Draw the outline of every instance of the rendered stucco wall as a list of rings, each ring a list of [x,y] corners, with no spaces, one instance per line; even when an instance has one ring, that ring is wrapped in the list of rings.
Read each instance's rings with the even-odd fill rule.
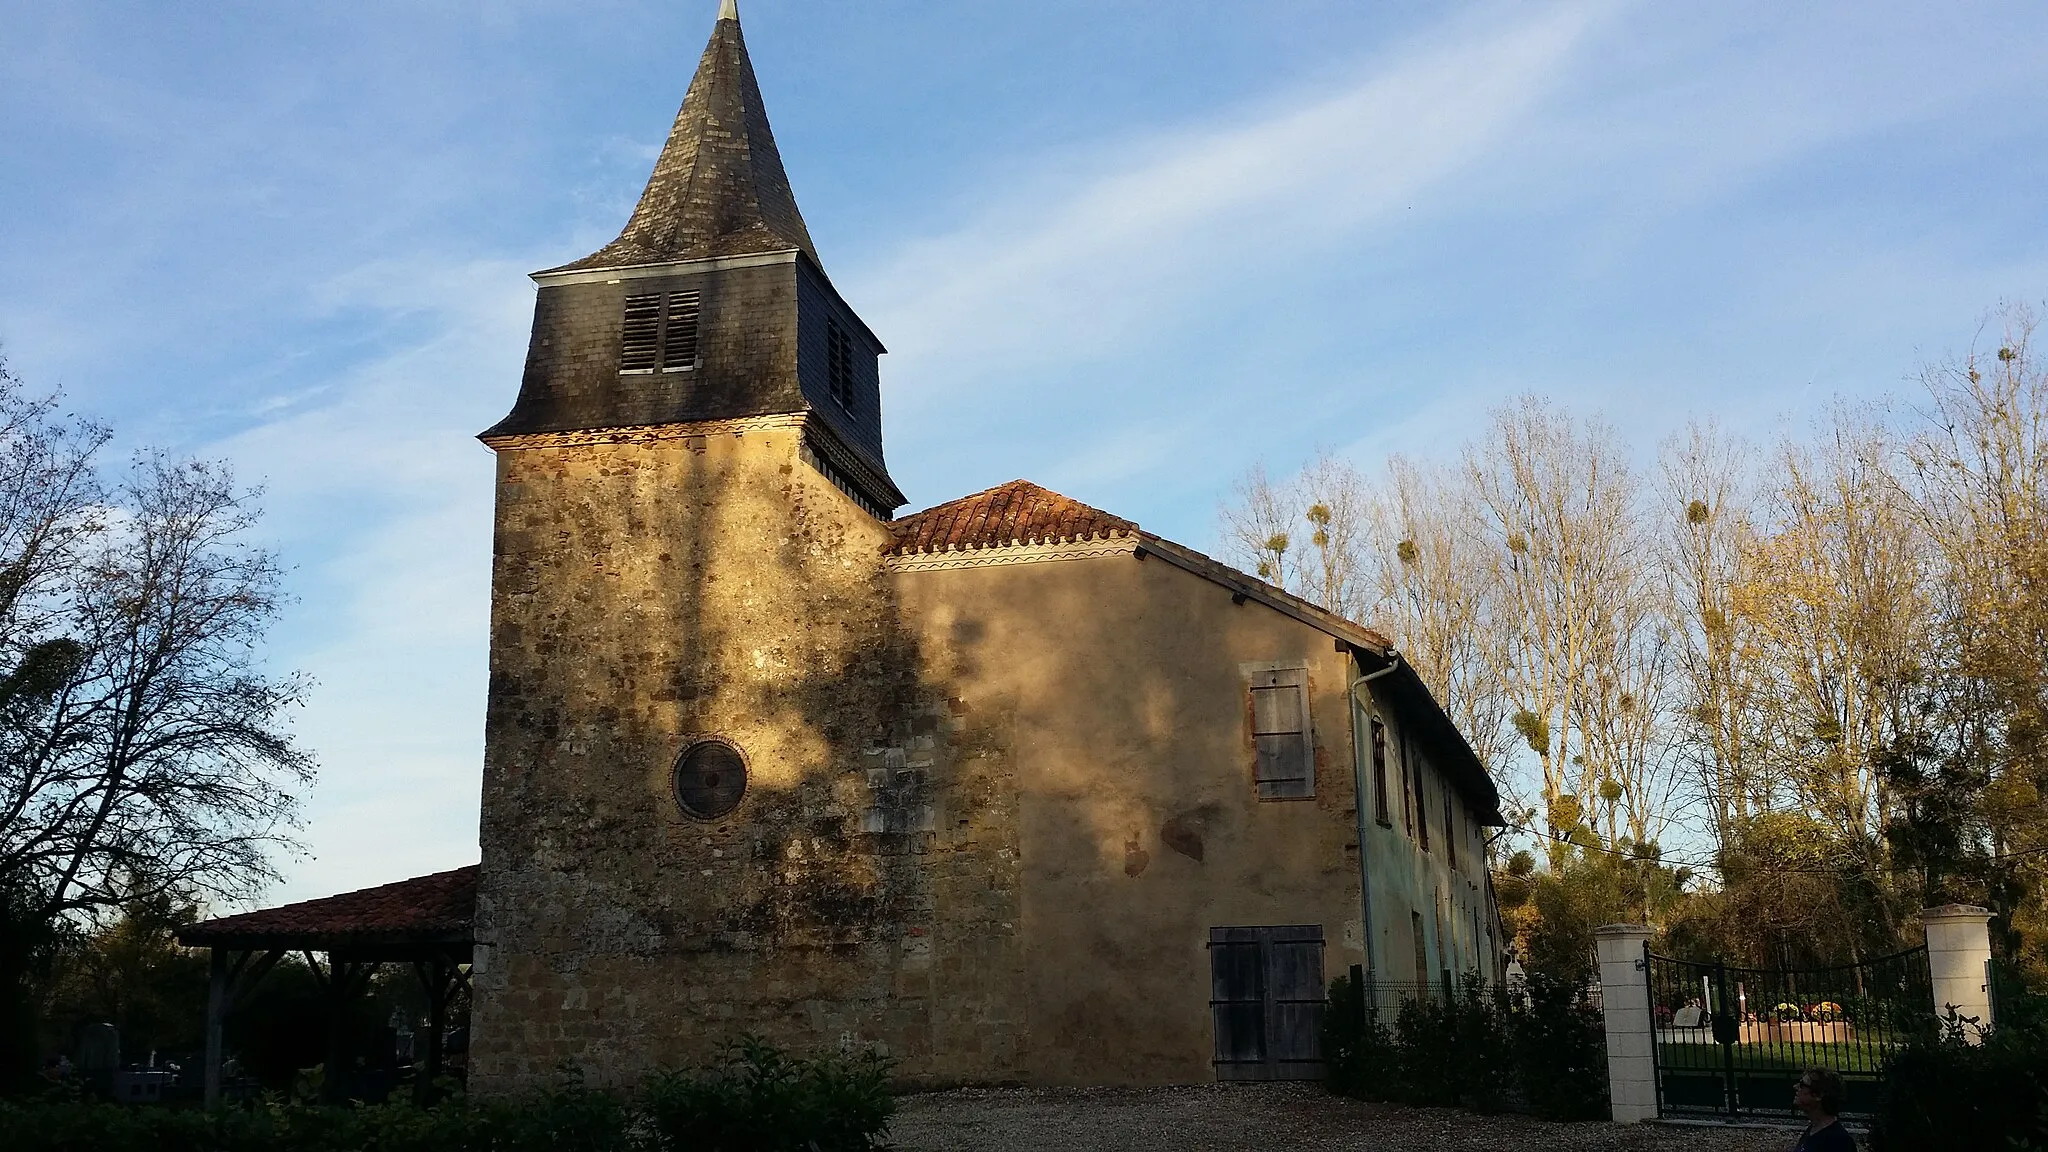
[[[1498,948],[1488,894],[1483,829],[1472,820],[1469,805],[1457,799],[1455,819],[1446,816],[1446,782],[1424,753],[1406,738],[1407,721],[1373,684],[1361,690],[1358,715],[1360,774],[1367,790],[1364,841],[1373,920],[1375,978],[1385,984],[1403,986],[1418,983],[1414,929],[1418,916],[1422,929],[1423,981],[1438,987],[1447,969],[1455,981],[1472,972],[1497,980]],[[1367,722],[1375,714],[1387,728],[1388,820],[1383,824],[1377,819]],[[1428,819],[1428,847],[1423,849],[1418,820]],[[1456,837],[1455,866],[1448,843]]]
[[[1229,591],[1156,558],[1140,561],[1128,553],[1080,560],[900,573],[895,580],[929,675],[969,708],[1000,712],[1008,726],[1018,808],[1024,1005],[1022,1075],[1039,1083],[1173,1083],[1213,1079],[1208,932],[1213,926],[1323,925],[1326,977],[1362,960],[1347,688],[1352,662],[1327,635],[1255,603],[1233,604]],[[1243,663],[1298,662],[1308,668],[1317,778],[1313,800],[1258,800],[1255,790]],[[973,818],[971,808],[943,806],[937,815],[941,832]]]

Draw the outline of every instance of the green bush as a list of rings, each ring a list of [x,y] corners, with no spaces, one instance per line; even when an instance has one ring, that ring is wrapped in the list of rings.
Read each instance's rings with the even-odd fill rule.
[[[1870,1146],[1878,1152],[1906,1152],[1958,1148],[2048,1150],[2048,1021],[2030,1012],[1987,1034],[1975,1032],[1950,1009],[1947,1025],[1937,1037],[1917,1037],[1886,1062],[1886,1097],[1872,1126]]]
[[[1325,1019],[1324,1050],[1330,1091],[1357,1098],[1441,1106],[1459,1106],[1485,1112],[1518,1109],[1559,1120],[1604,1118],[1608,1113],[1604,1036],[1600,1015],[1579,1002],[1570,983],[1533,977],[1524,998],[1516,999],[1470,975],[1454,999],[1410,999],[1401,1004],[1390,1027],[1370,1005],[1368,997],[1344,976],[1332,982]]]
[[[94,1101],[19,1101],[0,1105],[0,1129],[8,1132],[7,1148],[21,1152],[394,1152],[604,1152],[627,1149],[628,1110],[616,1098],[591,1090],[565,1087],[501,1101],[451,1102],[425,1109],[397,1104],[345,1107],[294,1104],[279,1101],[213,1111],[151,1106],[126,1106]]]
[[[1610,1115],[1604,1025],[1600,1012],[1583,1003],[1571,982],[1534,973],[1527,980],[1525,1003],[1517,1007],[1512,1030],[1516,1065],[1523,1097],[1531,1111],[1544,1118],[1563,1121],[1607,1119]]]
[[[678,1150],[715,1149],[727,1152],[857,1152],[874,1147],[885,1132],[895,1104],[886,1089],[887,1063],[875,1057],[792,1059],[773,1048],[748,1038],[735,1045],[726,1066],[705,1071],[669,1071],[656,1076],[643,1092],[639,1107],[664,1148]]]
[[[1428,1105],[1458,1105],[1460,1047],[1451,1025],[1451,1011],[1432,997],[1404,1000],[1396,1014],[1393,1038],[1400,1091],[1405,1102]]]
[[[1331,983],[1324,1021],[1322,1041],[1328,1088],[1334,1094],[1375,1101],[1399,1099],[1400,1063],[1391,1033],[1366,1004],[1363,990],[1342,976]]]
[[[0,1125],[8,1152],[785,1152],[859,1152],[879,1145],[894,1107],[886,1086],[888,1063],[876,1057],[796,1059],[750,1039],[735,1046],[728,1062],[705,1071],[663,1071],[632,1097],[588,1087],[573,1075],[537,1091],[478,1100],[455,1098],[425,1109],[403,1104],[333,1107],[269,1099],[253,1105],[209,1111],[52,1098],[0,1102]]]

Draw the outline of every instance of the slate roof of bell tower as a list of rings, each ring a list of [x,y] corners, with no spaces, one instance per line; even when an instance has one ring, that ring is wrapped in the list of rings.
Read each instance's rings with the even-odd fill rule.
[[[723,0],[719,17],[665,145],[642,196],[619,237],[588,257],[549,271],[628,267],[697,259],[799,249],[817,263],[816,252],[795,201],[773,137],[739,23],[736,0]]]

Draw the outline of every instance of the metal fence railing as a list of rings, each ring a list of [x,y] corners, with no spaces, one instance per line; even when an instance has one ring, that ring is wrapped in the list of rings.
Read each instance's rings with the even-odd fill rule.
[[[1849,1086],[1848,1112],[1866,1113],[1877,1106],[1888,1056],[1914,1036],[1930,1030],[1932,1001],[1926,948],[1920,947],[1857,965],[1804,969],[1757,969],[1646,954],[1660,1108],[1667,1114],[1691,1112],[1727,1115],[1792,1115],[1791,1083],[1805,1067],[1827,1067],[1841,1074]]]
[[[1368,980],[1364,982],[1364,1008],[1386,1022],[1394,1020],[1404,1004],[1413,1001],[1437,1003],[1465,998],[1475,994],[1488,997],[1505,996],[1517,1001],[1523,1000],[1524,983],[1511,977],[1507,981],[1475,985],[1467,980],[1429,982]],[[1602,1008],[1601,986],[1594,983],[1577,990],[1575,1001],[1579,1006],[1597,1012]]]

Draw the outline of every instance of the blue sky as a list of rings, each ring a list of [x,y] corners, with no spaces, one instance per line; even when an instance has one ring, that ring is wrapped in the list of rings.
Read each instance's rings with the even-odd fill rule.
[[[1833,397],[1903,393],[1917,363],[1966,345],[1988,307],[2048,296],[2048,14],[2040,4],[1430,4],[1341,0],[917,3],[742,0],[744,25],[782,153],[827,271],[882,338],[888,459],[916,507],[1023,475],[1205,549],[1229,483],[1257,460],[1286,471],[1325,446],[1372,466],[1391,451],[1448,459],[1498,398],[1529,389],[1606,416],[1644,448],[1697,414],[1762,437],[1801,426]],[[21,376],[116,424],[124,448],[150,444],[226,459],[267,490],[267,533],[289,567],[296,601],[274,635],[271,659],[319,681],[297,727],[323,761],[301,858],[274,900],[336,891],[474,860],[487,610],[491,457],[472,437],[511,405],[531,314],[530,271],[582,256],[615,234],[636,198],[713,22],[714,3],[0,3],[0,348]]]

